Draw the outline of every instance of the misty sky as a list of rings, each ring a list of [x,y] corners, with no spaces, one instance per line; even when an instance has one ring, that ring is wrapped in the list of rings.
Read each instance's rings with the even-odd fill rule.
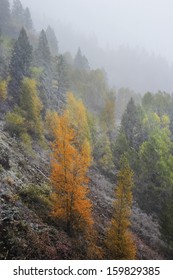
[[[157,54],[163,55],[173,61],[173,0],[21,0],[22,4],[29,7],[31,11],[35,10],[37,14],[41,17],[45,16],[54,20],[54,21],[59,20],[63,23],[72,25],[74,29],[87,35],[91,34],[96,36],[100,45],[104,47],[109,46],[112,48],[122,44],[128,44],[133,47],[139,46],[145,48],[149,51],[153,51]]]

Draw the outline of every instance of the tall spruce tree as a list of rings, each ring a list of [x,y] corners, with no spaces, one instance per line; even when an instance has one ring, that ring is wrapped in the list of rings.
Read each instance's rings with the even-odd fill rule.
[[[142,121],[142,113],[141,108],[136,106],[134,102],[133,98],[131,98],[128,104],[125,112],[123,115],[121,123],[121,129],[124,134],[125,134],[130,148],[135,148],[133,149],[138,150],[144,139],[143,140]]]
[[[36,55],[35,59],[36,59],[37,66],[41,67],[45,70],[48,71],[50,69],[51,61],[51,54],[47,38],[46,33],[44,30],[42,30],[39,37],[38,47],[36,51]]]
[[[74,61],[74,65],[76,69],[83,70],[88,70],[90,69],[89,64],[87,58],[83,55],[82,54],[81,49],[79,48],[75,57]]]
[[[64,99],[65,94],[67,91],[69,87],[68,72],[68,66],[63,56],[61,54],[58,58],[57,70],[58,76],[58,85],[59,83],[58,90],[58,95],[62,97]]]
[[[15,97],[15,102],[17,102],[18,104],[19,98],[19,91],[21,80],[25,77],[29,77],[30,75],[30,67],[32,59],[32,46],[30,45],[28,37],[24,28],[22,28],[20,32],[19,36],[16,42],[12,51],[11,61],[10,62],[9,69],[11,80],[9,84],[9,88],[10,94],[14,99]]]
[[[13,2],[12,11],[11,15],[12,15],[13,24],[18,28],[21,28],[24,24],[24,9],[22,5],[20,0],[14,0]]]
[[[39,39],[38,46],[35,52],[35,56],[34,60],[35,66],[41,68],[42,70],[41,79],[40,90],[42,93],[42,101],[44,105],[45,108],[51,107],[50,106],[52,94],[52,81],[53,77],[52,66],[52,59],[50,50],[47,38],[46,33],[43,29],[40,34]]]
[[[4,34],[8,34],[11,17],[10,14],[10,8],[9,1],[7,0],[0,0],[0,29],[3,35]]]
[[[32,30],[33,28],[33,24],[30,11],[28,7],[24,10],[24,25],[27,30]]]
[[[50,24],[47,28],[46,33],[47,39],[49,44],[50,50],[53,56],[59,55],[58,54],[58,42],[54,31],[50,26]]]

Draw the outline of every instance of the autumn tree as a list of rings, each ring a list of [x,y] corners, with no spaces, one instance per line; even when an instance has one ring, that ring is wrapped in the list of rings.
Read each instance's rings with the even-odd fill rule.
[[[41,102],[38,95],[37,86],[35,80],[26,77],[22,80],[21,84],[20,101],[18,106],[15,106],[13,111],[12,112],[8,112],[6,116],[6,122],[7,128],[11,134],[16,136],[20,138],[26,142],[31,142],[30,136],[31,136],[40,140],[42,139],[42,134],[43,130],[41,116],[42,103]]]
[[[7,82],[5,80],[1,80],[0,78],[0,102],[5,100],[7,97]]]
[[[76,134],[76,142],[78,146],[78,147],[83,143],[84,139],[87,139],[89,142],[90,140],[90,131],[88,121],[87,111],[86,108],[83,103],[82,100],[76,98],[73,93],[69,92],[67,95],[67,109],[69,113],[70,122]]]
[[[121,159],[121,168],[118,174],[118,181],[115,196],[116,199],[114,203],[114,212],[110,227],[107,234],[106,244],[108,249],[108,254],[110,259],[120,259],[118,260],[127,259],[135,259],[135,255],[136,251],[132,235],[129,230],[130,224],[130,218],[132,203],[132,195],[133,177],[133,173],[129,166],[127,159],[123,156]]]
[[[26,124],[28,132],[39,138],[41,137],[43,131],[41,117],[42,104],[38,95],[37,86],[36,81],[32,79],[28,78],[24,78],[22,82],[21,89],[20,107],[22,110],[22,114],[23,116],[26,120]]]
[[[95,159],[99,167],[100,168],[105,171],[108,172],[110,172],[114,170],[113,156],[112,154],[110,141],[106,134],[104,130],[102,130],[97,136],[97,140],[94,147],[93,152],[94,159]]]
[[[81,146],[80,152],[75,146],[76,134],[73,128],[71,127],[69,119],[68,111],[65,111],[63,115],[56,118],[56,124],[54,131],[55,140],[52,147],[51,176],[50,178],[55,190],[53,197],[54,203],[54,208],[51,214],[62,220],[66,223],[67,232],[71,234],[75,232],[84,232],[92,226],[93,222],[91,213],[92,205],[90,201],[87,197],[89,190],[87,186],[88,182],[87,172],[91,162],[90,145],[86,139]]]

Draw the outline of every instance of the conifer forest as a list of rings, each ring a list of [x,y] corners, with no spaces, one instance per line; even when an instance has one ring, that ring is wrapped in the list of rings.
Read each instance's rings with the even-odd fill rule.
[[[0,260],[7,260],[150,260],[160,260],[173,259],[173,98],[172,91],[159,87],[164,90],[145,90],[149,84],[145,83],[144,91],[136,89],[125,82],[119,87],[114,86],[108,77],[112,75],[108,68],[96,67],[82,45],[77,47],[75,53],[69,47],[68,51],[62,49],[61,39],[50,23],[37,30],[30,7],[26,7],[22,0],[0,0]],[[112,60],[122,54],[125,60],[130,52],[128,48],[117,51],[116,55],[112,53]],[[119,71],[121,59],[117,60],[117,68],[114,74],[115,85],[120,83]],[[145,53],[143,59],[147,67],[150,56]],[[160,59],[155,56],[155,67],[159,69]],[[141,64],[142,56],[138,55],[138,60]],[[171,77],[171,71],[166,70],[167,75]],[[144,83],[137,76],[138,83]],[[159,74],[155,79],[160,83]],[[128,77],[132,77],[133,68]],[[102,52],[105,60],[106,55]]]

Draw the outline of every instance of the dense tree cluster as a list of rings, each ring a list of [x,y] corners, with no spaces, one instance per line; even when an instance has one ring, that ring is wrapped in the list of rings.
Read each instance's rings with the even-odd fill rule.
[[[58,43],[54,30],[49,26],[38,34],[34,31],[31,15],[28,8],[24,8],[19,0],[14,0],[11,11],[8,0],[0,0],[0,117],[5,128],[11,136],[17,138],[21,144],[32,152],[36,145],[40,145],[39,149],[46,153],[50,152],[50,174],[48,179],[50,183],[50,194],[46,198],[49,202],[49,216],[53,226],[57,225],[67,233],[73,241],[80,244],[80,250],[84,251],[89,258],[130,259],[136,259],[137,251],[131,229],[131,216],[134,196],[135,204],[146,213],[154,216],[159,222],[162,238],[167,245],[167,252],[172,252],[173,248],[173,111],[173,97],[169,94],[162,91],[155,94],[148,92],[142,97],[127,88],[122,88],[117,91],[109,88],[105,72],[100,69],[91,70],[88,60],[79,47],[74,59],[70,53],[59,54]],[[112,210],[109,214],[108,228],[102,229],[102,237],[99,243],[94,218],[94,204],[91,199],[89,185],[89,173],[91,168],[103,174],[111,181],[116,182],[115,195]]]
[[[130,165],[134,172],[134,179],[135,183],[134,194],[136,200],[141,209],[142,209],[146,212],[157,216],[160,222],[161,230],[164,239],[170,244],[172,244],[172,216],[171,212],[173,184],[173,153],[172,130],[172,111],[173,101],[172,96],[164,92],[159,92],[155,95],[148,92],[142,98],[141,106],[135,104],[133,99],[130,100],[123,115],[120,128],[119,133],[114,145],[114,152],[115,164],[117,164],[120,158],[124,153],[129,160]]]

